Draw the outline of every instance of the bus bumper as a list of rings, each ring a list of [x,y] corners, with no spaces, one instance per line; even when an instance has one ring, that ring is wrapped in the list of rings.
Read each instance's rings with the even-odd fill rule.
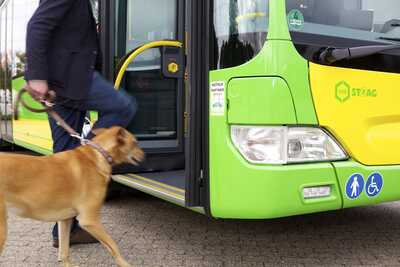
[[[210,200],[211,216],[218,218],[261,219],[268,219],[333,210],[351,207],[371,205],[400,199],[400,166],[365,166],[351,160],[341,162],[272,166],[251,165],[240,157],[236,157],[230,168],[225,169],[224,173],[217,171],[221,168],[211,169],[210,176]],[[306,199],[303,194],[303,188],[329,186],[331,190],[329,196],[325,197]],[[380,185],[376,178],[373,182],[380,187],[378,193],[376,188],[371,187],[371,179],[367,179],[374,174],[378,174],[383,178]],[[354,175],[360,179],[354,184]],[[368,185],[371,190],[372,195],[367,193]],[[221,176],[225,177],[219,180]]]
[[[339,185],[341,189],[344,208],[377,204],[385,202],[395,201],[400,199],[400,165],[384,166],[366,166],[354,161],[347,161],[345,162],[337,162],[333,163],[337,174]],[[358,182],[358,188],[355,188],[354,184],[354,177],[359,180],[357,181],[356,186]]]

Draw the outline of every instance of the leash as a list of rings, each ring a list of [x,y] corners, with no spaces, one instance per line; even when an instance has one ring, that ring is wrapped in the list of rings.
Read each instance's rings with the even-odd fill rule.
[[[25,108],[30,111],[36,113],[46,113],[50,116],[55,120],[57,125],[61,127],[72,137],[80,140],[81,145],[89,145],[101,154],[107,161],[111,166],[113,162],[112,158],[107,151],[100,146],[94,142],[79,135],[80,134],[67,124],[64,119],[62,119],[60,115],[53,110],[55,100],[56,96],[54,91],[49,91],[44,100],[39,102],[43,105],[42,109],[32,107],[27,104],[22,97],[24,94],[29,93],[28,86],[27,84],[26,87],[21,89],[18,93],[14,108],[14,119],[18,120],[19,116],[18,107],[21,104]]]

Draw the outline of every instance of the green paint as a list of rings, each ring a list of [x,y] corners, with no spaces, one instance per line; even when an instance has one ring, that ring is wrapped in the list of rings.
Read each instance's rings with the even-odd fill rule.
[[[350,97],[350,86],[347,82],[343,81],[340,81],[335,87],[335,93],[336,99],[340,101],[340,102],[344,102],[348,100]]]
[[[239,153],[233,145],[230,138],[230,124],[236,123],[245,124],[295,124],[318,125],[313,103],[308,76],[308,62],[302,57],[298,53],[290,40],[286,17],[284,1],[270,1],[270,18],[268,40],[259,54],[249,62],[238,67],[214,71],[210,72],[210,84],[214,82],[223,82],[228,86],[225,95],[228,105],[228,111],[222,116],[210,116],[210,199],[212,215],[216,217],[227,218],[271,218],[329,210],[339,209],[342,205],[341,193],[338,186],[334,168],[329,163],[286,166],[256,166],[248,163]],[[312,185],[331,185],[333,194],[330,198],[307,200],[301,198],[302,187]],[[272,90],[271,81],[276,81],[276,90]]]
[[[252,125],[263,124],[295,124],[296,120],[295,111],[289,88],[283,79],[276,77],[259,77],[255,78],[240,78],[232,79],[228,85],[228,99],[229,103],[228,116],[228,123],[235,124],[248,124]]]
[[[360,88],[352,88],[352,96],[355,97],[377,97],[378,95],[378,91],[376,89]]]
[[[336,99],[340,102],[345,102],[353,97],[377,97],[379,92],[375,89],[365,88],[352,88],[351,85],[344,81],[340,81],[342,82],[337,83],[335,87],[335,95]]]
[[[224,69],[210,72],[210,83],[215,82],[225,82],[227,85],[231,79],[237,77],[283,77],[290,91],[292,98],[288,101],[293,101],[294,107],[296,112],[297,124],[308,124],[315,125],[318,123],[314,108],[310,87],[309,80],[308,62],[298,54],[294,46],[290,41],[282,40],[269,40],[259,54],[254,58],[248,62],[238,67]]]
[[[267,35],[268,40],[291,40],[291,36],[289,30],[287,26],[286,13],[286,8],[285,1],[281,1],[271,0],[269,1],[270,9],[269,20],[268,37]]]

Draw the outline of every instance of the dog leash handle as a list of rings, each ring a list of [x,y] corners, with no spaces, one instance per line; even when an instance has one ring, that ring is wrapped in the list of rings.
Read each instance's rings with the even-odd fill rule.
[[[54,91],[49,91],[46,96],[45,100],[42,103],[42,104],[44,108],[40,109],[41,108],[35,108],[28,105],[25,101],[22,96],[27,93],[29,93],[28,86],[27,84],[26,86],[19,91],[17,95],[16,101],[14,107],[14,119],[17,120],[19,119],[19,111],[18,107],[20,104],[25,108],[30,111],[36,113],[42,113],[49,112],[54,104],[51,103],[55,100],[56,96]]]

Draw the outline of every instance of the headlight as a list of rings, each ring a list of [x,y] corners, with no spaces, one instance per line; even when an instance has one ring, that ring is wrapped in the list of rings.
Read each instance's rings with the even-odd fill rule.
[[[329,161],[342,160],[347,158],[346,154],[333,138],[320,128],[304,127],[272,127],[250,126],[231,126],[231,137],[234,144],[239,151],[248,161],[253,163],[276,164],[283,164],[305,162]]]

